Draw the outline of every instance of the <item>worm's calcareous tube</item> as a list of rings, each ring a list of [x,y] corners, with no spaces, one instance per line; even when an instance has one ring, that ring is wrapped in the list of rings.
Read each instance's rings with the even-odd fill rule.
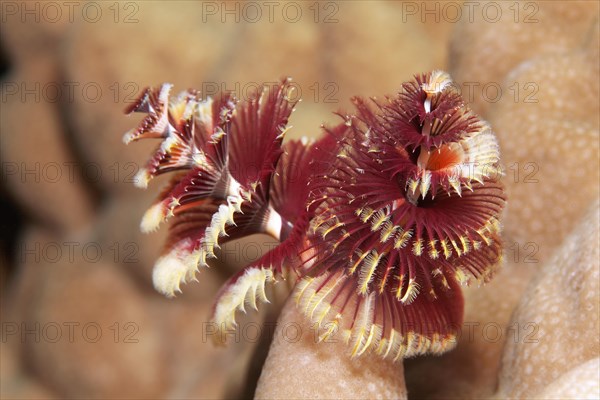
[[[274,87],[265,87],[243,102],[226,93],[214,98],[202,98],[198,92],[186,91],[171,97],[171,84],[145,90],[128,111],[148,113],[138,127],[125,134],[125,143],[148,137],[161,140],[153,157],[136,177],[136,185],[144,187],[157,175],[173,171],[173,179],[142,219],[141,230],[154,231],[165,219],[171,222],[164,254],[156,263],[153,274],[154,286],[161,292],[171,297],[216,255],[221,243],[256,233],[266,233],[278,239],[281,244],[231,277],[219,292],[211,318],[221,332],[236,328],[235,313],[267,301],[266,286],[284,279],[296,281],[293,294],[302,312],[318,327],[321,340],[337,334],[348,343],[351,356],[372,352],[396,360],[424,353],[441,353],[453,347],[463,316],[463,301],[460,286],[473,281],[489,281],[501,259],[500,225],[499,218],[505,203],[497,142],[490,126],[467,107],[447,73],[434,70],[402,85],[399,94],[381,99],[352,99],[356,110],[348,114],[340,113],[340,125],[325,128],[320,140],[283,141],[295,103],[291,100],[293,87],[287,78]]]

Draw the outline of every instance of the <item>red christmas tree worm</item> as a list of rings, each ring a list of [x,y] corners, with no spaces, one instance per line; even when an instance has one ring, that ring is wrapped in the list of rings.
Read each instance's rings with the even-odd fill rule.
[[[126,142],[143,138],[163,139],[154,156],[137,176],[137,184],[144,188],[152,177],[165,172],[180,171],[143,218],[141,230],[152,231],[165,219],[172,220],[165,254],[156,263],[153,276],[156,289],[172,297],[182,284],[192,279],[221,243],[255,233],[268,233],[282,243],[231,277],[218,294],[212,319],[222,331],[235,328],[235,313],[249,304],[256,309],[258,300],[267,301],[265,285],[289,276],[299,279],[293,293],[303,313],[317,324],[322,339],[339,332],[349,344],[353,357],[369,351],[395,359],[426,353],[440,353],[452,347],[463,317],[463,300],[459,285],[468,283],[471,277],[487,282],[501,259],[500,225],[498,220],[505,202],[500,176],[498,144],[490,127],[467,107],[446,72],[432,71],[404,84],[399,94],[381,101],[354,98],[355,114],[346,115],[318,141],[282,141],[295,103],[289,99],[292,88],[288,79],[273,88],[265,88],[246,101],[237,102],[230,94],[204,99],[191,90],[170,98],[171,85],[146,90],[129,110],[149,113],[139,126],[125,135]]]

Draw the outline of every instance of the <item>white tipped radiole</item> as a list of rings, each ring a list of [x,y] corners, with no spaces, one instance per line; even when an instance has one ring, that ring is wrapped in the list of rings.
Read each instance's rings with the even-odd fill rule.
[[[142,189],[147,189],[151,176],[149,172],[146,168],[140,168],[136,174],[133,179],[134,186],[135,186]]]
[[[191,242],[188,240],[172,250],[167,254],[160,258],[156,263],[153,270],[153,283],[156,290],[168,297],[174,297],[176,292],[181,292],[180,284],[195,279],[195,274],[198,270],[198,252],[186,250],[191,247]]]
[[[219,237],[227,236],[226,231],[227,226],[234,225],[234,212],[241,212],[242,196],[228,196],[226,204],[222,204],[213,215],[209,225],[205,228],[204,235],[199,243],[194,244],[188,239],[180,243],[166,255],[160,258],[154,266],[153,281],[157,290],[169,297],[173,297],[176,292],[181,292],[180,284],[195,280],[195,274],[200,266],[207,266],[206,258],[215,257],[214,249],[219,247]],[[152,206],[145,214],[140,227],[143,232],[151,232],[156,230],[165,217],[167,209],[163,201]]]
[[[136,134],[136,130],[135,128],[128,131],[123,135],[122,140],[124,144],[129,144],[135,138]]]
[[[424,108],[427,113],[431,112],[431,101],[434,94],[441,93],[448,85],[452,84],[452,80],[448,73],[438,70],[436,70],[431,73],[430,81],[422,84],[422,88],[425,92],[427,96],[424,102]]]
[[[165,208],[163,202],[159,202],[150,207],[145,213],[140,224],[140,229],[143,233],[147,233],[156,231],[165,217]]]
[[[257,300],[265,303],[269,302],[265,290],[265,285],[274,281],[273,271],[269,268],[255,267],[246,269],[243,275],[239,277],[236,281],[228,285],[219,299],[214,312],[213,321],[219,330],[224,331],[235,328],[237,324],[235,320],[235,314],[238,310],[245,313],[247,304],[257,311]]]

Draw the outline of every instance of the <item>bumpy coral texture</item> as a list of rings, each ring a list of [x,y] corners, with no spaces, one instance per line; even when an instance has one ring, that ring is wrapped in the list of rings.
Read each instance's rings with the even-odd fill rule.
[[[176,88],[197,87],[208,81],[230,89],[248,82],[269,81],[283,71],[293,75],[304,96],[298,113],[293,113],[287,139],[317,133],[314,123],[334,120],[329,110],[344,107],[351,94],[379,94],[397,88],[414,72],[447,67],[457,82],[499,83],[504,95],[496,104],[485,100],[477,89],[473,109],[491,123],[500,143],[510,210],[502,221],[506,263],[483,289],[473,285],[463,290],[465,309],[463,333],[476,323],[474,335],[462,334],[456,349],[441,356],[417,357],[392,366],[375,357],[347,358],[342,343],[329,352],[327,343],[311,342],[301,357],[295,342],[274,340],[256,396],[263,398],[295,398],[313,388],[313,397],[364,398],[374,384],[383,397],[400,398],[405,391],[382,375],[380,367],[406,377],[407,390],[413,398],[491,398],[497,391],[499,370],[511,365],[525,351],[536,343],[516,344],[512,314],[516,306],[526,315],[547,315],[545,302],[527,300],[528,307],[519,306],[530,277],[537,277],[533,292],[555,283],[538,275],[553,273],[547,266],[556,251],[577,259],[582,247],[561,246],[598,194],[598,1],[531,1],[519,2],[465,2],[460,23],[406,14],[404,6],[434,7],[426,2],[338,2],[337,23],[316,23],[309,12],[297,23],[264,18],[259,24],[216,18],[200,24],[203,2],[182,2],[167,8],[161,2],[139,2],[139,23],[115,23],[113,3],[101,2],[103,13],[98,23],[70,19],[65,9],[60,21],[10,15],[0,26],[4,62],[11,64],[2,83],[64,87],[62,101],[8,95],[0,110],[3,162],[60,164],[64,178],[50,186],[47,181],[6,174],[5,197],[14,199],[28,216],[21,226],[22,249],[50,248],[79,236],[80,243],[99,243],[104,251],[102,262],[71,261],[65,247],[61,260],[40,263],[30,254],[13,261],[6,248],[0,249],[1,314],[4,322],[59,322],[64,332],[58,344],[17,335],[0,343],[0,398],[130,397],[215,398],[251,397],[240,395],[255,342],[239,341],[222,350],[201,339],[213,297],[226,276],[248,260],[230,251],[258,241],[255,236],[225,245],[221,257],[173,302],[153,292],[151,268],[168,233],[166,228],[147,236],[139,233],[138,220],[168,175],[160,178],[142,193],[130,183],[132,161],[139,166],[157,142],[149,140],[123,147],[117,134],[131,128],[132,118],[118,117],[136,90],[150,82],[171,81]],[[576,366],[565,359],[583,360],[571,332],[584,330],[598,309],[580,306],[578,322],[553,325],[553,347],[577,350],[563,356],[568,367],[554,380],[556,358],[536,356],[528,379],[520,379],[510,393],[529,393],[530,398],[600,398],[599,356]],[[102,343],[90,344],[80,339],[66,346],[68,321],[96,321],[103,327]],[[109,327],[117,321],[131,321],[139,325],[139,344],[115,343]],[[74,100],[67,93],[74,83],[98,83],[104,91],[99,102],[91,102],[76,85]],[[336,82],[335,104],[322,90],[313,100],[312,83]],[[280,322],[312,328],[300,313],[284,313]],[[514,180],[516,161],[521,164],[520,179],[533,171],[525,163],[536,162],[540,169],[526,182]],[[124,247],[117,260],[111,246],[136,242],[137,258]],[[505,333],[495,342],[484,335],[486,325],[492,334],[499,325]],[[534,91],[527,83],[537,83],[536,105],[522,102]],[[582,264],[570,263],[565,279],[578,275]],[[571,298],[579,286],[564,285],[560,297]],[[491,21],[495,7],[502,7],[502,22]],[[78,161],[73,180],[65,173],[72,161]],[[536,254],[523,246],[532,242],[540,246]],[[519,101],[515,101],[514,83],[520,83]],[[538,340],[546,321],[538,318]],[[450,32],[453,37],[449,60],[447,43]],[[324,369],[322,351],[332,360]],[[476,7],[471,20],[466,7]],[[114,83],[127,84],[114,93]],[[91,166],[86,177],[80,166]],[[260,373],[260,363],[250,368]],[[598,290],[589,284],[580,289]],[[90,224],[84,233],[77,229]]]
[[[600,333],[600,253],[598,245],[600,237],[597,225],[600,217],[598,200],[588,210],[583,219],[570,234],[544,269],[531,283],[513,317],[513,324],[519,328],[516,334],[519,340],[507,340],[504,365],[500,375],[500,392],[508,397],[529,397],[543,391],[548,382],[556,381],[563,375],[590,360],[596,359],[600,351],[598,340]],[[561,338],[566,334],[570,345],[565,345]]]
[[[125,143],[145,138],[162,139],[152,158],[136,177],[136,186],[145,187],[155,176],[176,170],[177,174],[142,219],[141,230],[152,231],[164,220],[172,220],[164,254],[157,262],[152,275],[156,289],[171,297],[216,255],[221,243],[256,233],[268,233],[282,243],[232,276],[218,294],[212,316],[219,342],[236,324],[235,313],[268,301],[266,285],[282,279],[297,281],[293,294],[301,311],[318,327],[320,341],[340,333],[354,357],[370,352],[395,360],[426,353],[441,353],[453,347],[463,316],[463,301],[460,286],[474,279],[487,283],[501,258],[499,218],[505,201],[501,183],[498,145],[490,126],[467,107],[447,72],[432,71],[403,84],[399,94],[380,100],[353,99],[356,110],[353,114],[338,113],[343,121],[335,127],[325,128],[325,134],[318,142],[294,141],[282,143],[295,102],[291,101],[293,88],[288,79],[255,93],[249,100],[239,102],[229,94],[203,99],[193,90],[171,97],[171,84],[146,90],[127,111],[148,113],[137,128],[125,133]]]

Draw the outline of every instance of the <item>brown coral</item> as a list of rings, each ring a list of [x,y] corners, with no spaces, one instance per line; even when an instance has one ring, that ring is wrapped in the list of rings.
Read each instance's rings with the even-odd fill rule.
[[[16,161],[4,155],[18,141],[30,154],[19,156],[11,150],[17,160],[73,161],[60,154],[73,154],[82,163],[100,165],[103,180],[84,187],[85,195],[107,204],[93,209],[93,220],[77,210],[92,210],[76,188],[67,197],[58,185],[33,191],[3,180],[0,192],[19,204],[3,203],[6,213],[17,214],[17,206],[34,217],[6,227],[2,239],[15,237],[20,229],[40,229],[40,221],[49,220],[67,234],[52,234],[51,241],[67,241],[78,236],[74,227],[91,220],[93,233],[82,239],[109,243],[113,234],[119,242],[135,241],[142,248],[161,242],[161,237],[146,237],[142,243],[132,222],[143,214],[140,207],[148,205],[127,179],[135,173],[126,163],[139,150],[137,161],[141,163],[152,146],[123,147],[117,133],[129,128],[131,121],[119,116],[133,90],[146,84],[172,80],[178,87],[200,87],[204,81],[233,89],[237,80],[240,85],[291,73],[303,90],[302,113],[292,117],[290,137],[299,138],[315,126],[315,122],[334,120],[330,113],[349,104],[342,103],[353,94],[384,93],[410,77],[415,71],[449,67],[460,83],[477,82],[479,89],[490,81],[514,98],[514,80],[520,80],[520,99],[533,94],[532,88],[522,85],[536,82],[538,104],[506,104],[503,96],[497,104],[479,98],[473,107],[492,120],[500,140],[511,199],[506,228],[507,263],[484,291],[474,286],[465,291],[465,321],[508,328],[529,277],[549,268],[553,253],[571,232],[596,196],[598,83],[598,3],[593,1],[494,2],[508,12],[507,19],[494,24],[481,20],[480,2],[476,19],[457,23],[436,23],[432,14],[421,24],[421,15],[407,15],[402,7],[423,2],[375,3],[372,2],[336,2],[338,22],[327,24],[313,22],[313,10],[303,9],[307,20],[292,24],[280,19],[271,24],[266,19],[250,25],[246,21],[221,21],[220,15],[203,22],[202,3],[183,3],[164,8],[157,2],[126,2],[137,8],[136,23],[122,23],[134,8],[122,9],[115,23],[112,2],[99,2],[105,18],[95,24],[81,19],[80,7],[73,23],[36,23],[32,15],[24,19],[3,12],[0,39],[4,72],[11,65],[11,75],[3,75],[5,81],[98,83],[105,93],[97,104],[78,98],[47,107],[41,104],[20,104],[16,107],[3,101],[1,107],[2,161]],[[102,288],[90,289],[83,294],[96,305],[99,316],[104,304],[123,304],[106,298],[136,298],[151,310],[152,318],[170,326],[159,331],[161,361],[170,363],[165,391],[152,393],[152,397],[239,397],[252,349],[241,344],[229,353],[196,341],[210,309],[202,301],[213,297],[223,277],[211,275],[212,285],[206,272],[199,290],[189,290],[174,303],[166,304],[141,279],[152,266],[144,264],[155,255],[139,253],[139,263],[116,267],[111,254],[102,282],[115,282],[108,295]],[[405,364],[406,379],[411,397],[487,397],[495,394],[505,341],[485,341],[478,330],[471,342],[463,336],[454,352],[435,358],[422,358]],[[68,279],[69,288],[85,281],[86,288],[95,284],[85,277],[85,269],[71,268],[69,276],[39,281],[40,263],[19,263],[11,249],[0,251],[0,284],[2,285],[2,322],[20,321],[36,309],[40,285],[57,308],[74,307],[70,298],[49,296],[56,279]],[[63,398],[77,389],[60,376],[43,382],[52,367],[11,341],[0,343],[0,396],[4,398]],[[531,397],[599,398],[597,358],[580,363],[585,357],[575,350],[577,361],[564,356],[566,364],[550,374],[552,361],[538,352],[531,352],[535,365],[519,357],[525,346],[510,343],[516,370],[503,369],[507,377],[527,368],[527,365],[546,366],[545,374],[527,380],[547,383],[531,385]],[[260,394],[292,357],[303,353],[281,342],[279,350],[267,361]],[[511,182],[513,162],[538,162],[537,185]],[[116,347],[89,346],[87,355],[106,360],[131,357],[137,350],[126,345],[115,355]],[[246,265],[248,249],[259,248],[262,237],[225,250],[228,264]],[[101,388],[106,397],[122,398],[125,391],[144,391],[133,378],[125,389],[117,384]],[[87,358],[56,355],[57,363],[68,363],[71,369],[87,369]],[[544,314],[529,307],[541,304],[529,289],[522,315]],[[530,242],[540,245],[533,259],[536,263],[523,263],[531,248],[524,248]],[[397,397],[403,393],[399,366],[392,386]],[[339,388],[336,397],[356,397],[354,387]],[[10,108],[37,119],[4,117]],[[570,146],[550,138],[554,131],[564,132]],[[454,30],[448,65],[445,61],[448,32]],[[306,368],[296,374],[298,378],[314,379],[310,374],[318,369]],[[564,304],[581,315],[575,319],[583,322],[589,311]],[[546,290],[552,283],[539,276],[536,288]],[[16,244],[30,246],[41,239],[17,239]],[[514,23],[514,12],[507,8],[519,6],[521,23]],[[7,4],[62,4],[62,2],[1,2]],[[379,371],[363,381],[378,386]],[[574,299],[572,288],[564,282],[565,298]],[[344,355],[332,363],[338,370],[348,358]],[[39,145],[38,133],[56,144]],[[115,183],[114,158],[119,158],[119,178]],[[523,25],[523,18],[532,15],[539,22]],[[582,153],[592,156],[587,162],[577,162]],[[523,386],[503,387],[525,394]],[[315,394],[326,393],[327,387],[315,387]],[[574,276],[583,266],[572,264]],[[538,196],[541,185],[547,187],[544,196]],[[114,84],[121,90],[115,102]],[[81,386],[99,388],[87,380]],[[83,199],[76,209],[72,199]]]

